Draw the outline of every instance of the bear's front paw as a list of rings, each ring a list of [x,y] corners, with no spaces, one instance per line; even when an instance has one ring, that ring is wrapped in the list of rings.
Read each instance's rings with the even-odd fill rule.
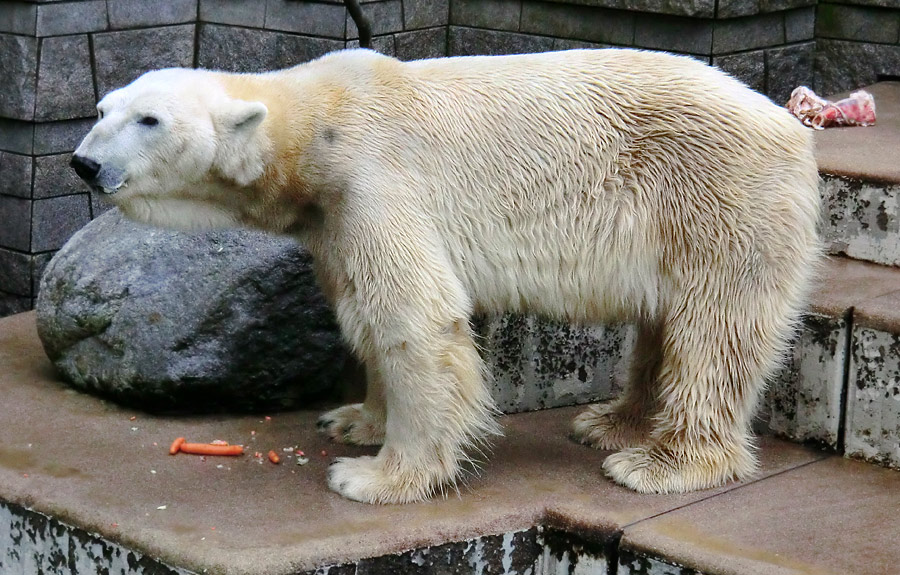
[[[376,504],[388,504],[418,502],[427,499],[433,491],[420,481],[411,480],[396,472],[387,473],[381,456],[365,456],[355,458],[339,457],[328,469],[328,484],[329,488],[347,498],[357,501]]]
[[[318,419],[317,426],[320,431],[336,442],[353,445],[379,445],[383,443],[385,426],[384,421],[373,414],[362,403],[343,406],[325,413]]]
[[[690,448],[683,450],[672,450],[656,447],[639,447],[625,449],[606,458],[602,466],[609,477],[618,483],[641,493],[683,493],[691,491],[718,487],[733,479],[739,480],[748,478],[756,471],[756,460],[747,449],[740,447],[730,450],[719,447]]]
[[[638,423],[617,413],[612,404],[599,404],[591,406],[574,419],[572,425],[572,437],[581,443],[597,449],[614,450],[639,446],[646,443],[649,429],[646,423]]]

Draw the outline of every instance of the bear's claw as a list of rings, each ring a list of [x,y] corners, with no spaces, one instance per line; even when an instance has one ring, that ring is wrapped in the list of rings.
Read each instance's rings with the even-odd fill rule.
[[[636,447],[646,443],[650,428],[645,424],[641,424],[623,416],[616,412],[613,404],[594,404],[574,418],[572,425],[571,436],[577,441],[596,449],[611,450],[617,450],[629,447]]]
[[[351,404],[332,410],[321,415],[317,422],[317,429],[336,442],[353,445],[379,445],[383,443],[384,437],[384,422],[369,412],[363,404]]]

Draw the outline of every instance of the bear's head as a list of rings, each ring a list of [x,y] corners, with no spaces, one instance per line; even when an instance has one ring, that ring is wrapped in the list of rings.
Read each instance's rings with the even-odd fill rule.
[[[212,72],[187,69],[166,69],[146,73],[126,87],[110,92],[97,104],[98,120],[73,154],[70,164],[84,181],[133,219],[179,228],[204,228],[236,225],[236,217],[219,200],[224,201],[223,186],[246,186],[264,174],[265,167],[264,150],[259,127],[268,114],[265,104],[231,98]]]

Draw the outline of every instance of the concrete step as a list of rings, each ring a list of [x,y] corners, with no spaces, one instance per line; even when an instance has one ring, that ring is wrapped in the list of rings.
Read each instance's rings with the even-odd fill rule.
[[[157,417],[131,411],[67,389],[57,381],[37,339],[32,313],[0,319],[0,526],[0,574],[9,575],[108,573],[122,574],[225,574],[246,575],[455,573],[462,574],[532,574],[764,573],[883,574],[900,564],[896,535],[900,530],[900,474],[768,437],[761,438],[762,469],[753,480],[686,495],[643,496],[608,482],[599,467],[607,453],[581,446],[566,438],[568,423],[578,408],[561,408],[503,417],[506,436],[498,440],[481,476],[445,499],[405,506],[370,506],[345,500],[325,488],[326,467],[336,457],[373,453],[372,449],[334,445],[315,434],[316,409],[263,417]],[[250,453],[300,445],[311,461],[302,467],[285,451],[280,466],[253,457],[223,458],[167,455],[168,444],[178,435],[202,442],[218,438],[246,444]]]
[[[812,304],[784,369],[770,384],[763,416],[770,430],[794,440],[813,442],[837,452],[900,468],[900,399],[896,392],[900,378],[900,270],[844,258],[830,258],[824,267],[812,298]]]
[[[816,134],[817,160],[822,178],[820,188],[824,201],[825,211],[822,231],[830,253],[844,255],[856,259],[894,266],[900,265],[900,82],[882,82],[866,88],[875,98],[877,114],[877,126],[863,128],[827,129]]]

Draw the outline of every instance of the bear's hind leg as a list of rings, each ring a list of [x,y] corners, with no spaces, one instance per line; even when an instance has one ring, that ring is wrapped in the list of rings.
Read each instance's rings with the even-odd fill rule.
[[[637,327],[638,331],[626,386],[621,396],[613,401],[592,405],[574,419],[572,426],[572,436],[578,441],[595,449],[617,450],[646,444],[651,430],[651,420],[658,408],[658,378],[661,361],[661,331],[658,326],[647,322],[640,322]]]
[[[386,414],[384,391],[377,369],[373,362],[369,362],[366,366],[367,391],[365,401],[361,403],[346,405],[329,411],[321,415],[317,422],[317,426],[320,431],[336,442],[354,445],[381,445],[384,439]]]
[[[775,366],[794,317],[791,297],[777,289],[766,290],[737,285],[733,291],[715,292],[715,285],[697,285],[686,291],[682,301],[670,307],[662,338],[663,359],[659,377],[659,410],[647,445],[628,448],[607,458],[603,466],[609,476],[619,483],[644,493],[675,493],[715,487],[734,479],[745,479],[755,472],[757,465],[750,428],[750,421],[766,377]]]

